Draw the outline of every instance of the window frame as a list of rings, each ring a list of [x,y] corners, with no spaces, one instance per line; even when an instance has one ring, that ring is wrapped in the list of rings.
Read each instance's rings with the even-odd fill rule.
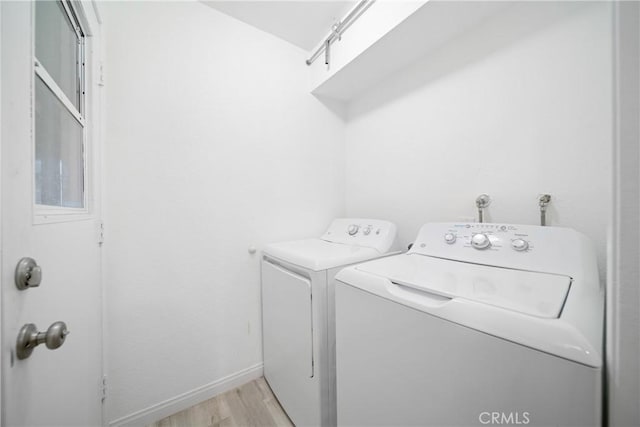
[[[34,224],[83,220],[93,218],[90,197],[91,190],[89,176],[89,123],[87,119],[88,94],[86,73],[87,69],[87,30],[84,26],[75,4],[70,0],[54,0],[61,4],[78,40],[77,47],[78,61],[77,70],[80,98],[77,108],[55,81],[35,55],[36,12],[35,14],[36,1],[32,3],[32,87],[31,91],[32,119],[32,193],[31,197],[33,208]],[[53,95],[82,127],[82,143],[83,193],[82,197],[83,207],[70,207],[36,204],[36,190],[37,184],[35,176],[36,166],[36,156],[35,91],[36,79],[40,79]]]

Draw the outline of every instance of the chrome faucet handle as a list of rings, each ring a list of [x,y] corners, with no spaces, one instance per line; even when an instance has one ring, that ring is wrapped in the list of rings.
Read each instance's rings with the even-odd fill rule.
[[[476,205],[479,209],[483,209],[487,207],[491,204],[491,199],[489,195],[485,194],[480,194],[476,199]]]
[[[549,194],[541,194],[538,199],[539,203],[540,211],[540,225],[542,226],[546,226],[546,213],[547,207],[550,203],[551,199],[551,195]]]
[[[485,194],[480,194],[476,199],[476,205],[478,209],[478,217],[479,223],[483,223],[484,221],[484,209],[490,205],[491,203],[491,199],[489,195]]]
[[[543,194],[539,195],[539,205],[542,210],[546,209],[547,205],[550,203],[551,199],[551,195],[549,194]]]

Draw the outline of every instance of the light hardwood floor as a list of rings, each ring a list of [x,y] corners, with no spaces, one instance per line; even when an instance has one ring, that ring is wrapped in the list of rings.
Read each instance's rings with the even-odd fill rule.
[[[277,426],[288,427],[293,425],[277,401],[263,377],[187,409],[163,419],[148,427],[248,427]]]

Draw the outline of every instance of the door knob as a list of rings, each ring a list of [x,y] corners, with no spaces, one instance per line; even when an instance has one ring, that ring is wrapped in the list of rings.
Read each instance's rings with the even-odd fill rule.
[[[15,273],[15,283],[18,289],[23,290],[27,289],[31,287],[36,287],[40,285],[42,277],[42,271],[40,266],[38,266],[35,260],[28,257],[24,257],[18,262]]]
[[[65,323],[61,321],[56,321],[44,332],[38,332],[37,328],[35,324],[26,324],[20,329],[16,343],[16,357],[21,360],[28,358],[31,354],[34,348],[40,344],[45,343],[46,347],[53,350],[59,348],[65,342],[66,336],[70,333]]]

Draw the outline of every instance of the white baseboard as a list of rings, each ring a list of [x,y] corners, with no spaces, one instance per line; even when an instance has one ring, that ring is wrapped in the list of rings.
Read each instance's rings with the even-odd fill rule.
[[[110,422],[108,427],[122,427],[145,426],[220,394],[261,377],[263,374],[263,364],[259,363],[213,382],[202,386],[146,408]]]

